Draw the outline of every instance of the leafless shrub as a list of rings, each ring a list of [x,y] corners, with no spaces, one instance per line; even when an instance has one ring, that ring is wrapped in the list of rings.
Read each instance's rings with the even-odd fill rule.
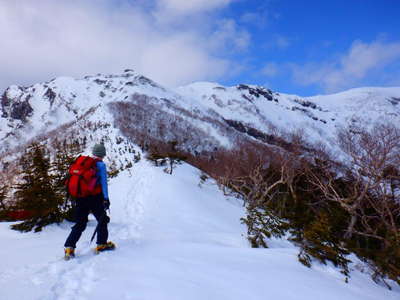
[[[377,124],[370,130],[352,127],[347,129],[340,129],[338,136],[339,146],[347,156],[348,161],[340,165],[322,158],[319,163],[319,172],[309,172],[309,181],[321,190],[327,200],[337,202],[352,217],[345,234],[345,238],[351,238],[353,234],[363,235],[382,240],[385,238],[380,236],[378,223],[384,226],[386,230],[392,233],[396,241],[400,243],[400,237],[398,232],[400,212],[400,180],[398,167],[400,162],[400,130],[394,126],[386,124]],[[362,231],[354,229],[358,220],[364,226]]]
[[[248,210],[248,215],[244,221],[248,227],[249,240],[253,246],[267,246],[264,239],[272,234],[282,234],[282,230],[292,229],[295,235],[292,239],[301,247],[303,255],[316,257],[322,261],[329,260],[342,268],[344,274],[348,275],[347,258],[348,251],[353,252],[370,263],[375,272],[374,278],[383,280],[385,275],[397,281],[400,275],[399,265],[400,259],[399,248],[400,208],[399,147],[400,143],[399,130],[393,125],[376,125],[370,130],[351,127],[340,131],[338,135],[338,144],[348,159],[342,162],[335,160],[336,156],[329,152],[324,144],[304,144],[304,137],[300,131],[285,137],[291,139],[283,147],[268,145],[249,140],[243,140],[230,150],[223,149],[194,157],[189,157],[188,161],[216,180],[221,189],[228,195],[237,195],[243,199]]]
[[[382,278],[383,273],[396,281],[400,276],[400,187],[400,129],[392,124],[384,124],[378,123],[369,128],[363,128],[352,126],[348,128],[342,128],[338,133],[338,143],[345,156],[339,164],[326,156],[314,157],[317,169],[311,170],[307,173],[309,182],[321,192],[325,201],[337,203],[349,216],[344,235],[344,240],[348,242],[355,241],[359,244],[364,244],[375,249],[356,250],[369,260],[375,271],[374,278]]]

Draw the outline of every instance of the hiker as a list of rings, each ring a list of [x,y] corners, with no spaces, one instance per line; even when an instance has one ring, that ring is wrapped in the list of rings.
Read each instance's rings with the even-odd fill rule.
[[[70,177],[67,182],[69,194],[75,198],[75,223],[65,243],[65,260],[75,256],[75,252],[76,244],[86,227],[88,220],[88,216],[90,212],[94,215],[98,223],[96,228],[97,232],[97,246],[94,251],[97,253],[107,250],[112,250],[116,246],[111,242],[107,242],[108,236],[108,224],[110,220],[106,212],[110,206],[108,191],[106,166],[102,159],[106,156],[106,150],[103,144],[95,144],[92,150],[93,157],[85,156],[80,156],[70,168]],[[90,182],[91,179],[93,182],[91,189],[86,182]]]

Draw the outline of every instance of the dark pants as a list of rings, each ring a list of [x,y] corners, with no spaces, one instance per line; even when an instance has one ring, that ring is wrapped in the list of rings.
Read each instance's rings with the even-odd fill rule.
[[[75,216],[75,224],[72,228],[72,230],[67,239],[64,246],[67,247],[71,247],[75,248],[77,242],[81,236],[82,232],[85,230],[88,220],[88,216],[91,211],[96,219],[98,223],[97,240],[97,244],[106,244],[108,237],[108,232],[107,225],[109,221],[109,218],[106,214],[104,207],[102,194],[76,199]]]

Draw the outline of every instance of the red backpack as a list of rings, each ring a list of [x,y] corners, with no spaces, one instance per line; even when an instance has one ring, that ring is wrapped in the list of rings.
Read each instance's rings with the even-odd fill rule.
[[[96,171],[97,173],[96,163],[100,160],[87,156],[79,156],[72,164],[69,169],[69,177],[66,182],[68,194],[75,198],[80,198],[99,194],[102,192],[101,185],[97,183]]]

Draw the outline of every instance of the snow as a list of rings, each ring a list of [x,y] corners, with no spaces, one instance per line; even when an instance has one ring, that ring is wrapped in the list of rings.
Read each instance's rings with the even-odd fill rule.
[[[394,98],[400,98],[400,87],[384,88],[374,87],[358,88],[331,95],[321,95],[310,97],[303,97],[281,93],[273,93],[274,98],[279,101],[269,101],[262,97],[253,97],[244,89],[240,90],[236,87],[224,87],[216,83],[200,82],[177,88],[176,92],[210,107],[224,118],[238,121],[249,124],[253,127],[264,132],[270,132],[271,125],[280,131],[287,132],[303,131],[308,141],[314,143],[322,143],[335,152],[339,151],[337,147],[336,136],[338,128],[346,127],[350,124],[357,124],[361,126],[371,126],[378,122],[384,121],[395,124],[400,124],[400,106],[396,105],[397,101],[390,100]],[[307,102],[317,105],[315,109],[301,104]],[[251,102],[243,98],[244,94],[253,99]],[[252,88],[256,88],[256,86],[247,85]]]
[[[233,140],[215,125],[200,120],[206,119],[224,123],[224,119],[239,121],[268,134],[274,128],[284,132],[302,130],[311,142],[321,142],[335,149],[336,130],[358,120],[359,124],[372,124],[379,120],[386,120],[396,124],[400,124],[400,106],[392,98],[400,98],[400,88],[359,88],[331,95],[322,95],[311,97],[302,97],[295,95],[272,93],[274,100],[269,102],[264,96],[256,97],[245,88],[225,87],[217,83],[199,82],[171,90],[161,86],[130,70],[121,74],[88,76],[82,79],[74,79],[70,77],[60,77],[48,82],[25,88],[12,86],[6,91],[12,102],[20,98],[27,99],[34,109],[33,115],[26,124],[7,118],[0,118],[0,137],[6,151],[24,143],[39,133],[45,133],[67,123],[80,119],[86,112],[100,104],[104,107],[109,103],[120,101],[132,101],[132,95],[144,95],[153,100],[151,105],[163,110],[169,115],[181,115],[188,123],[217,140],[220,146],[231,148]],[[52,103],[44,96],[49,88],[56,96]],[[196,117],[185,117],[179,110],[183,110],[190,114],[195,112]],[[317,109],[303,105],[303,100],[317,105]],[[256,89],[261,88],[248,84],[249,88]],[[95,114],[99,114],[104,109],[100,107]],[[167,102],[173,104],[172,108],[168,108]],[[261,87],[265,93],[267,90]]]
[[[13,98],[17,98],[21,96],[22,92],[19,87],[15,85],[11,85],[8,90],[7,95],[8,97]]]
[[[269,241],[269,249],[251,249],[246,239],[246,228],[239,220],[246,212],[238,200],[225,197],[211,181],[199,186],[199,171],[187,165],[178,166],[172,176],[142,160],[110,181],[111,213],[110,238],[118,247],[115,252],[94,255],[88,242],[96,224],[92,217],[78,245],[76,260],[66,262],[62,260],[64,242],[73,223],[50,226],[40,233],[19,233],[9,229],[10,223],[0,223],[0,257],[0,299],[46,299],[151,299],[261,299],[314,299],[375,300],[400,298],[400,288],[396,286],[393,292],[373,283],[369,275],[356,270],[353,265],[349,283],[345,283],[343,275],[336,268],[315,263],[310,270],[297,261],[298,249],[285,239]],[[8,96],[14,98],[29,94],[34,113],[25,128],[17,128],[20,122],[2,118],[0,122],[0,137],[3,147],[17,145],[38,134],[46,132],[70,121],[77,120],[76,128],[84,127],[86,122],[113,124],[114,119],[106,104],[115,101],[129,101],[133,94],[143,94],[160,102],[164,98],[180,108],[219,120],[223,118],[250,124],[256,128],[268,133],[270,124],[284,130],[303,128],[312,141],[333,139],[336,128],[344,125],[354,118],[363,118],[364,122],[392,118],[398,125],[400,120],[400,108],[388,100],[392,97],[400,98],[400,88],[365,88],[349,90],[338,94],[303,98],[295,95],[274,94],[278,102],[255,97],[252,102],[242,97],[245,91],[232,87],[224,87],[216,83],[201,82],[172,90],[142,80],[140,74],[130,71],[120,75],[97,75],[78,80],[66,76],[21,90],[16,86],[9,87]],[[131,141],[124,139],[124,143],[115,146],[116,137],[121,137],[119,130],[111,126],[91,133],[88,147],[105,137],[109,160],[121,167],[133,158],[123,150],[126,146],[140,152]],[[209,123],[183,117],[227,147],[231,141]],[[296,100],[312,101],[319,109],[308,109],[314,116],[327,122],[316,121],[304,112],[291,108],[301,106]],[[51,106],[43,97],[49,87],[58,95]],[[96,107],[96,111],[80,119],[91,107]],[[163,108],[171,115],[180,112]],[[9,132],[17,133],[16,137],[7,137]]]
[[[227,198],[209,181],[199,187],[199,171],[187,165],[181,165],[170,175],[142,160],[135,165],[131,174],[126,171],[110,181],[111,216],[110,237],[117,245],[116,251],[94,255],[88,242],[96,224],[92,218],[77,246],[77,259],[66,262],[62,260],[62,246],[69,232],[71,223],[50,226],[40,233],[19,233],[8,229],[10,223],[0,223],[0,238],[2,242],[0,249],[0,299],[38,299],[42,300],[95,299],[179,300],[216,299],[275,299],[380,300],[400,299],[400,288],[391,291],[373,283],[368,275],[353,269],[349,283],[345,283],[343,275],[333,267],[316,264],[310,269],[303,266],[297,260],[298,249],[284,240],[272,240],[269,249],[251,249],[245,238],[246,228],[239,220],[244,214],[244,209],[238,200]]]

